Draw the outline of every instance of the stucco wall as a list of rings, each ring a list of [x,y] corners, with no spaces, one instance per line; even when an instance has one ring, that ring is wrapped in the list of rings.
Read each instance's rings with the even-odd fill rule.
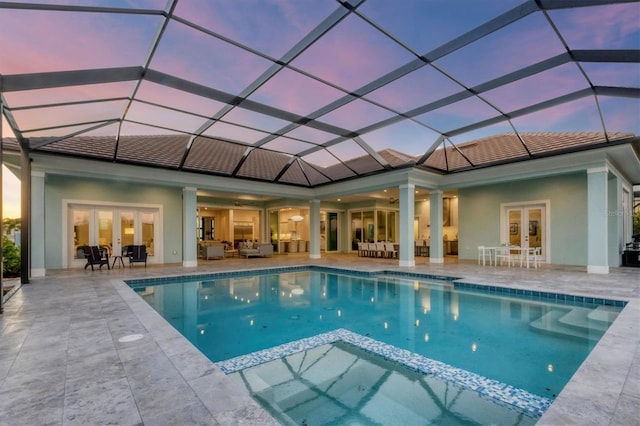
[[[567,175],[461,189],[458,191],[459,203],[459,259],[477,259],[477,245],[500,245],[500,204],[544,200],[550,200],[550,223],[548,224],[550,232],[550,256],[549,263],[560,265],[578,265],[583,266],[587,264],[587,181],[585,173]]]
[[[45,179],[45,204],[46,208],[45,221],[45,264],[47,269],[54,269],[67,268],[62,263],[62,255],[65,248],[61,246],[62,239],[62,219],[63,200],[77,200],[102,202],[148,204],[163,205],[163,249],[164,263],[182,262],[182,207],[181,188],[171,188],[125,182],[72,178],[51,175],[47,175]]]

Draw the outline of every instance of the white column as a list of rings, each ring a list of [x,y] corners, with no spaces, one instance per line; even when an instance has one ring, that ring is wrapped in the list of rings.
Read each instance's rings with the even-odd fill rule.
[[[439,190],[430,191],[430,263],[444,263],[443,231],[443,193]]]
[[[415,267],[414,241],[413,228],[415,209],[415,184],[404,184],[399,186],[399,221],[400,225],[399,258],[399,266],[410,267]]]
[[[183,192],[183,267],[197,267],[197,199],[196,188],[192,187],[184,187]]]
[[[31,176],[31,200],[30,257],[30,277],[42,277],[46,275],[45,255],[45,173],[38,171],[32,171]]]
[[[587,273],[609,273],[608,254],[608,219],[607,210],[608,202],[608,169],[605,165],[604,167],[592,168],[587,170],[587,244]]]
[[[309,259],[321,259],[321,255],[320,222],[320,200],[310,200],[310,221],[309,225],[310,229],[310,250]]]

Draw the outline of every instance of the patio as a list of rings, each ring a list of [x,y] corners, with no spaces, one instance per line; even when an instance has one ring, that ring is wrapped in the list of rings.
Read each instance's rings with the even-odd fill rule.
[[[5,312],[0,318],[0,424],[277,424],[254,401],[229,382],[221,372],[123,283],[123,279],[305,264],[312,264],[370,270],[373,264],[381,268],[460,276],[473,282],[629,300],[628,305],[538,424],[632,424],[640,415],[640,337],[637,326],[640,315],[640,269],[614,267],[609,275],[586,274],[582,268],[544,267],[537,269],[479,266],[474,262],[447,261],[440,265],[429,264],[427,259],[417,259],[416,268],[400,268],[394,259],[359,258],[355,255],[325,255],[319,260],[310,260],[306,254],[249,259],[233,258],[200,262],[199,268],[184,268],[178,265],[120,268],[92,272],[83,270],[58,270],[23,287],[5,304]],[[141,334],[143,339],[124,343],[118,339],[133,334]]]

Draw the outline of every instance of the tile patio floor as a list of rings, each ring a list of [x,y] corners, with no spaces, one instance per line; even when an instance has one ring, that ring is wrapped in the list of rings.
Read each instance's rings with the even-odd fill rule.
[[[0,425],[81,425],[104,424],[131,425],[268,425],[277,423],[239,388],[235,386],[209,361],[171,327],[124,283],[122,279],[305,264],[348,267],[356,269],[395,269],[463,277],[470,282],[628,300],[628,305],[539,422],[544,425],[636,425],[640,415],[640,268],[617,268],[607,275],[586,274],[581,268],[551,268],[531,269],[479,266],[472,262],[448,261],[440,265],[430,265],[427,258],[416,258],[416,268],[399,268],[395,260],[372,260],[350,255],[325,255],[319,260],[309,260],[306,254],[275,256],[269,259],[227,259],[202,262],[198,268],[183,268],[178,265],[154,266],[95,271],[73,270],[49,271],[48,277],[35,279],[17,291],[6,304],[4,314],[0,316]],[[144,338],[133,342],[119,342],[120,337],[140,333]]]

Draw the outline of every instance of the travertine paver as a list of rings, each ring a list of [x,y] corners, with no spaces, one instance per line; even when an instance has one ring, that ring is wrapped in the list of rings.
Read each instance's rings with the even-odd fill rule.
[[[306,254],[290,255],[264,259],[227,259],[202,262],[198,268],[185,268],[175,265],[140,267],[92,271],[76,270],[48,271],[49,275],[22,287],[5,305],[5,313],[0,316],[0,425],[47,424],[178,424],[185,425],[248,424],[277,424],[269,415],[168,324],[122,281],[127,278],[190,274],[226,270],[311,264],[371,270],[376,267],[464,277],[466,281],[629,300],[629,304],[541,420],[539,424],[634,424],[639,417],[640,397],[640,341],[639,322],[640,269],[616,268],[608,275],[586,274],[581,268],[551,268],[531,269],[479,266],[472,262],[449,262],[433,266],[424,258],[416,259],[416,268],[399,268],[396,260],[360,258],[354,255],[325,255],[319,260],[309,260]],[[119,342],[120,337],[139,333],[143,338],[132,342]]]

